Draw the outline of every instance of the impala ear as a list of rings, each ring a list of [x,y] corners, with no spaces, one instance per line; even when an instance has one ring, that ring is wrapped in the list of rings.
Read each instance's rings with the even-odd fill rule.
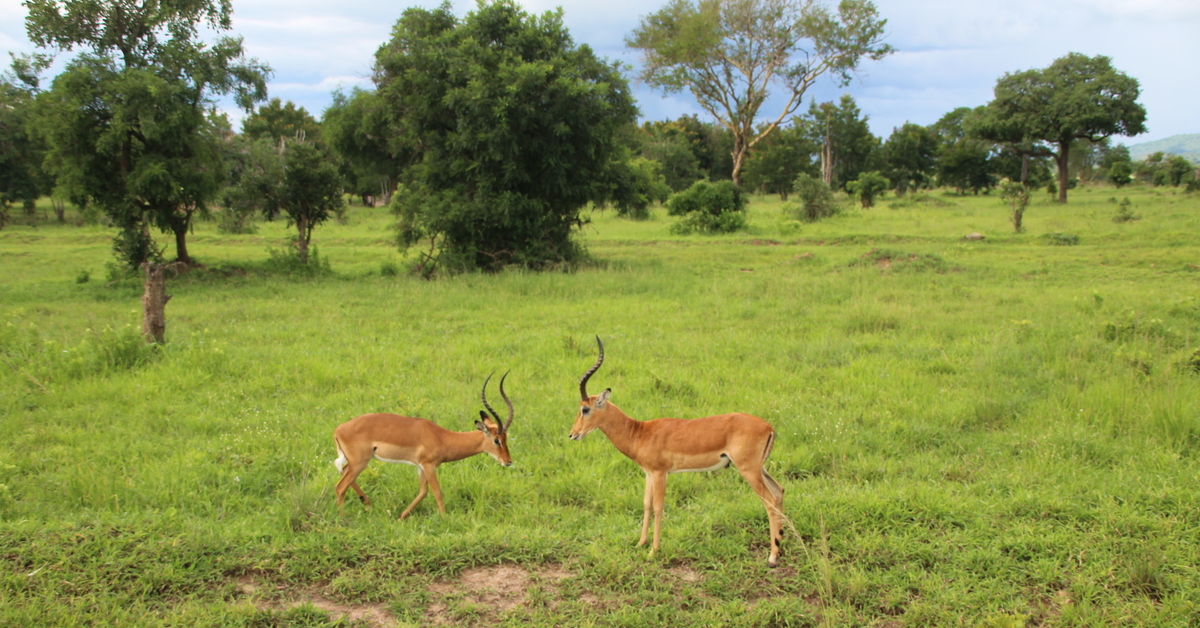
[[[475,427],[486,434],[491,434],[491,431],[488,426],[487,423],[490,419],[486,412],[480,410],[480,416],[481,420],[475,422]]]
[[[602,409],[607,403],[611,393],[611,388],[606,388],[603,392],[598,395],[597,400],[595,406],[598,409]]]

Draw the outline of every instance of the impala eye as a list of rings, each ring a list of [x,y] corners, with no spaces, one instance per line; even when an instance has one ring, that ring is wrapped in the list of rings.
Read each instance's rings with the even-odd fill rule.
[[[582,414],[587,414],[590,412],[591,408],[586,406],[582,408]]]
[[[498,439],[494,439],[494,444],[499,445],[500,445],[500,441]]]

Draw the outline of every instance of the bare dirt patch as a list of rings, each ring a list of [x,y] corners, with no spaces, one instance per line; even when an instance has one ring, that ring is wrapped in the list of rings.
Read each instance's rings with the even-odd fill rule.
[[[395,626],[398,622],[383,604],[351,604],[339,603],[311,590],[293,591],[282,599],[256,599],[265,587],[252,576],[244,575],[235,580],[238,590],[244,595],[250,598],[251,603],[261,610],[286,610],[306,605],[310,605],[329,614],[331,619],[337,620],[342,619],[352,622],[380,628]]]
[[[556,591],[558,581],[576,575],[559,565],[546,565],[532,571],[516,565],[491,566],[464,570],[457,580],[434,583],[428,589],[433,599],[425,614],[425,624],[448,625],[460,623],[453,617],[452,606],[464,606],[488,610],[482,613],[485,617],[511,610],[526,603],[526,592],[534,585]]]

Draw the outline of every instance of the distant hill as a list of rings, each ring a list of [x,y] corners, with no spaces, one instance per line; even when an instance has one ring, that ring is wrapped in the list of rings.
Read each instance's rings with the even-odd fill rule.
[[[1142,143],[1129,146],[1130,155],[1135,161],[1140,160],[1156,152],[1160,152],[1182,156],[1196,163],[1200,163],[1200,134],[1181,134],[1155,141]]]

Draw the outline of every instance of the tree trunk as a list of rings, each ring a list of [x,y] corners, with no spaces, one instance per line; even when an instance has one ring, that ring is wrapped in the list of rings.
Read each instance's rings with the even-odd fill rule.
[[[150,262],[145,262],[142,267],[145,274],[144,291],[142,298],[143,310],[143,335],[148,343],[161,344],[165,343],[165,305],[172,296],[165,293],[165,275],[168,265]]]
[[[742,178],[741,174],[748,152],[748,148],[743,145],[739,145],[738,139],[735,139],[735,147],[731,154],[733,158],[733,168],[731,176],[732,182],[739,187],[742,185]]]
[[[832,146],[828,120],[826,120],[826,133],[824,141],[822,145],[820,158],[821,160],[821,167],[822,179],[825,184],[832,188],[833,169]]]
[[[181,263],[188,266],[193,264],[187,249],[186,237],[189,225],[185,223],[181,226],[173,225],[172,227],[175,237],[177,260]]]
[[[307,264],[308,256],[309,232],[307,228],[307,219],[302,213],[296,220],[299,236],[297,242],[298,257],[301,264]]]
[[[1058,202],[1062,204],[1067,204],[1068,174],[1068,164],[1070,140],[1059,142],[1059,151],[1056,160],[1058,168]]]

